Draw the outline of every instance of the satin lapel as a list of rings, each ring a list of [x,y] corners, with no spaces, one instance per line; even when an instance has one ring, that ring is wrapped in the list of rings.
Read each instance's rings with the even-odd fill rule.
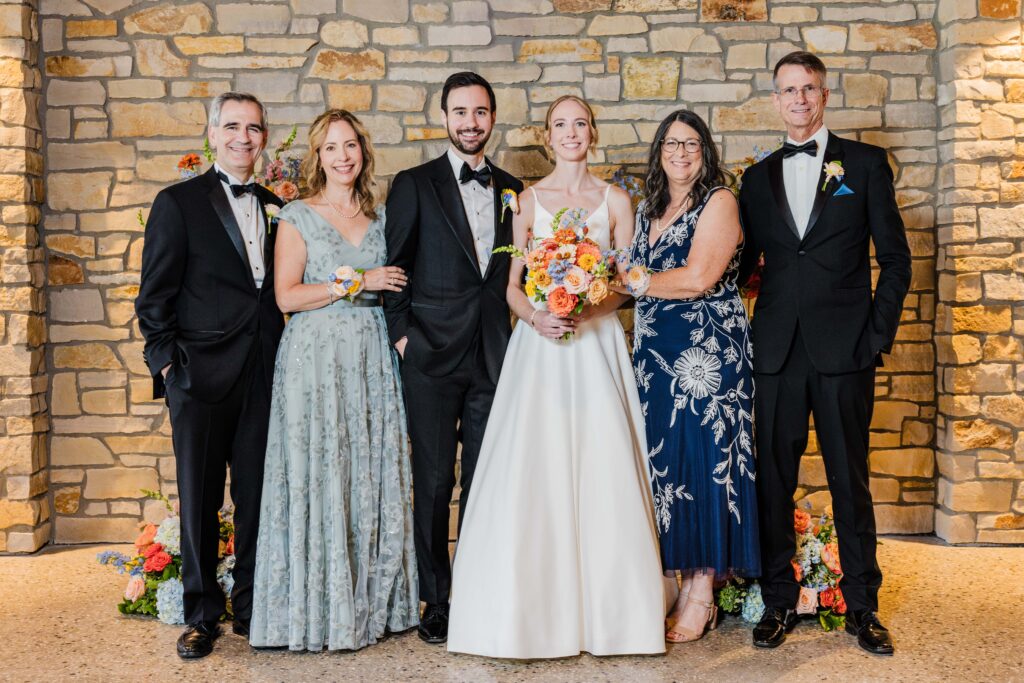
[[[828,201],[834,192],[837,186],[835,178],[828,180],[826,185],[824,167],[832,161],[842,161],[843,155],[840,139],[830,132],[824,156],[824,162],[817,181],[815,197],[812,209],[804,235],[804,240],[810,234]]]
[[[243,241],[240,229],[221,183],[214,175],[212,181],[212,187],[208,195],[209,200],[218,216],[223,227],[236,250],[245,265],[246,271],[251,274],[251,267]]]
[[[432,177],[433,185],[443,212],[446,221],[474,267],[479,274],[479,264],[473,244],[473,237],[457,182],[450,167],[444,167]],[[442,158],[446,166],[448,162],[446,158]]]
[[[491,249],[512,244],[512,214],[511,210],[503,212],[507,215],[502,216],[502,206],[501,195],[504,188],[499,182],[498,175],[494,172],[492,184],[494,191],[494,242]],[[497,255],[491,255],[485,276],[485,280],[496,266]]]
[[[274,240],[273,229],[266,208],[267,203],[273,203],[268,196],[273,194],[261,187],[258,187],[256,195],[258,199],[265,227],[265,232],[263,246],[264,271],[266,275],[263,282],[264,287],[268,286],[268,281],[272,280],[273,272],[274,248]]]
[[[799,241],[800,235],[790,208],[785,190],[783,171],[783,157],[780,152],[767,160],[770,183],[777,207],[786,224],[797,238]]]

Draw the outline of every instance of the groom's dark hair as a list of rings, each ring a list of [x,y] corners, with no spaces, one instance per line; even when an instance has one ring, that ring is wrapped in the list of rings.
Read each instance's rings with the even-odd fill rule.
[[[487,93],[489,98],[492,113],[496,112],[496,98],[492,87],[487,80],[478,74],[467,71],[453,74],[446,80],[441,93],[441,107],[443,111],[447,112],[447,106],[448,96],[451,90],[465,87],[476,86],[483,87]]]
[[[812,53],[804,51],[796,51],[783,56],[777,63],[774,68],[773,75],[773,85],[781,67],[788,65],[794,65],[801,66],[807,70],[819,74],[822,86],[825,86],[826,82],[827,68],[821,59]]]

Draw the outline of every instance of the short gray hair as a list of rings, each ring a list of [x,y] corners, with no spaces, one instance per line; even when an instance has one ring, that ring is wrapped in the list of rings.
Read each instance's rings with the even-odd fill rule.
[[[258,106],[260,110],[261,120],[261,126],[264,131],[268,130],[267,116],[267,112],[266,108],[258,98],[250,93],[230,91],[216,96],[211,102],[208,120],[209,127],[215,128],[220,124],[221,112],[224,103],[229,101],[246,102],[250,102]]]

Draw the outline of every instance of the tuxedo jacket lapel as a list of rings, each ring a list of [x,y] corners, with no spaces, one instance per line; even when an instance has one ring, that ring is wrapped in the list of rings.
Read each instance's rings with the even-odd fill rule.
[[[494,241],[491,247],[492,249],[512,243],[512,211],[506,211],[503,217],[502,212],[502,193],[505,188],[501,176],[493,165],[487,160],[492,169],[492,183],[494,194]],[[492,255],[488,262],[488,267],[484,277],[488,277],[496,267],[496,255]]]
[[[251,273],[251,265],[244,244],[240,228],[237,222],[220,180],[216,176],[215,172],[212,167],[206,175],[209,179],[210,189],[208,197],[223,227],[245,266],[246,272]]]
[[[783,172],[783,154],[779,152],[767,159],[769,177],[772,191],[778,209],[786,224],[799,241],[800,234],[791,211],[786,193]]]
[[[479,264],[473,242],[473,237],[456,179],[448,163],[447,157],[445,156],[437,160],[435,171],[432,178],[434,190],[437,195],[444,217],[466,255],[479,274]]]
[[[265,231],[263,246],[264,271],[266,275],[263,282],[263,287],[268,286],[268,282],[272,280],[273,273],[274,245],[271,222],[266,210],[267,203],[273,204],[277,206],[281,206],[280,200],[270,191],[261,186],[257,186],[256,190],[256,194],[264,221]]]
[[[834,161],[842,161],[843,157],[842,147],[839,138],[830,132],[824,156],[824,160],[815,189],[815,197],[812,209],[804,235],[804,239],[810,234],[828,201],[836,189],[836,182],[833,178],[827,181],[824,169],[827,164]]]

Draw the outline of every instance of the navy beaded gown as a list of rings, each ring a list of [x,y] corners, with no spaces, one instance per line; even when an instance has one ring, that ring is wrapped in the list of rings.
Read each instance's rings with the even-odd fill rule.
[[[716,574],[754,577],[760,573],[752,415],[753,404],[752,353],[747,317],[736,282],[741,251],[738,247],[718,284],[698,297],[678,301],[643,296],[636,301],[633,365],[646,427],[649,467],[664,570],[714,570]],[[650,223],[639,208],[631,259],[657,273],[686,265],[699,216],[714,192],[729,190],[716,187],[697,207],[679,217],[651,246]],[[702,225],[700,229],[714,229],[713,225]]]

